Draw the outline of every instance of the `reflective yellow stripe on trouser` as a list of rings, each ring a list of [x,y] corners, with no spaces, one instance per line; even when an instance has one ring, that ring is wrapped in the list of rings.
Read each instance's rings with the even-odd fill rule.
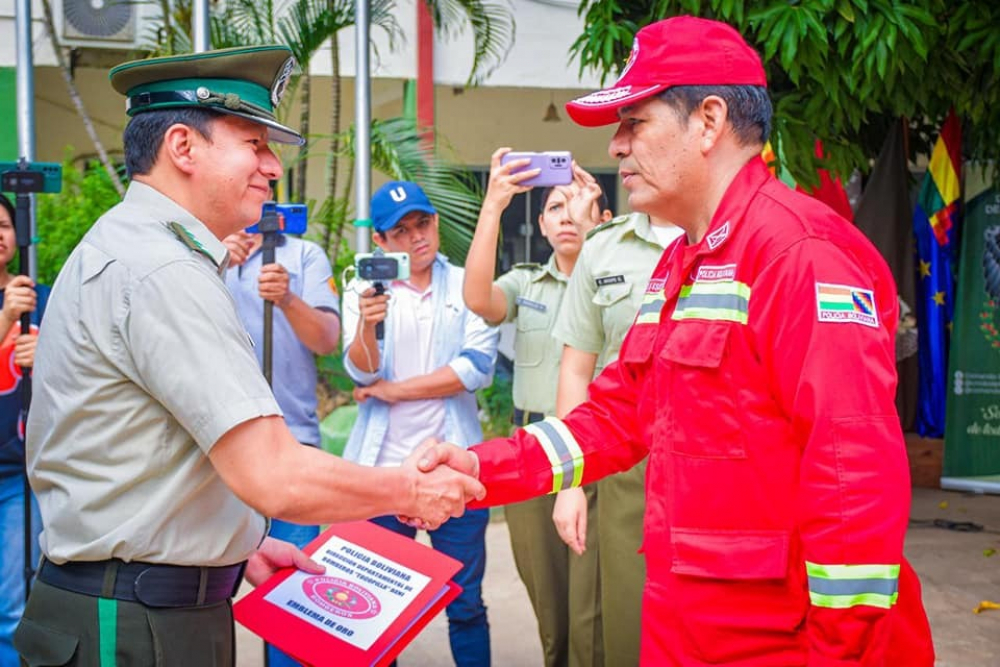
[[[856,565],[822,565],[806,561],[806,566],[811,603],[815,606],[836,609],[842,609],[858,606],[868,606],[889,609],[896,603],[898,596],[899,565],[862,564]]]
[[[582,479],[584,461],[582,450],[576,440],[562,421],[552,416],[527,426],[523,429],[538,439],[551,465],[553,476],[553,485],[551,493],[570,488],[579,486]]]

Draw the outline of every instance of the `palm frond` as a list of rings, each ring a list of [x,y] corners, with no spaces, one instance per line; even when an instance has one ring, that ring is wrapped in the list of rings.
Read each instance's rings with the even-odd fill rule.
[[[315,54],[333,33],[332,16],[326,0],[296,0],[277,21],[277,31],[280,42],[289,46],[301,66],[305,68]]]
[[[156,7],[151,13],[150,20],[143,23],[143,29],[138,44],[139,50],[147,53],[149,57],[167,56],[193,51],[190,33],[191,8],[190,0],[179,0],[175,3],[165,0],[149,0]]]
[[[275,8],[273,0],[227,0],[223,13],[225,19],[234,31],[245,36],[245,44],[257,45],[277,42],[277,36],[275,22]]]
[[[413,119],[397,118],[373,121],[371,131],[372,167],[393,179],[414,181],[421,186],[439,213],[442,252],[456,263],[463,264],[472,239],[483,195],[477,185],[465,178],[460,170],[442,161],[425,142]],[[341,137],[342,152],[352,158],[355,154],[355,140],[353,125]]]
[[[250,40],[245,32],[237,27],[224,13],[220,15],[213,15],[210,20],[210,35],[211,43],[213,48],[227,48],[251,45],[258,43]]]
[[[396,17],[398,10],[398,3],[394,0],[371,0],[369,10],[370,25],[384,31],[388,39],[390,49],[394,49],[405,43],[405,34]],[[377,48],[373,42],[374,50],[377,58],[378,53]],[[354,15],[352,10],[351,19],[351,26],[354,22]]]
[[[513,14],[505,5],[481,0],[423,0],[426,4],[438,33],[444,37],[453,37],[461,33],[467,24],[472,28],[474,43],[474,56],[468,80],[469,84],[479,84],[503,63],[512,49],[515,40],[516,26]]]

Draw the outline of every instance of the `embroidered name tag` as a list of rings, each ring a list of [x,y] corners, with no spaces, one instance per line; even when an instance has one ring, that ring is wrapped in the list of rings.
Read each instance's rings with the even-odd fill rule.
[[[542,312],[547,312],[547,305],[521,297],[516,297],[516,305],[525,307]]]
[[[594,279],[598,287],[609,285],[625,283],[624,275],[615,275],[613,276],[606,276]]]
[[[816,282],[816,287],[818,318],[819,322],[850,323],[857,323],[872,327],[878,327],[878,317],[873,295],[873,291],[857,287]]]
[[[699,267],[695,273],[694,278],[695,282],[726,282],[735,280],[736,270],[736,264],[728,264],[730,265],[714,266],[706,265]]]

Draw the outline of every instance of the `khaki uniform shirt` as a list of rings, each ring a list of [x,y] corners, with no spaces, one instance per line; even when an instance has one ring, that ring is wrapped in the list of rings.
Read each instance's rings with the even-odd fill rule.
[[[650,227],[649,218],[643,214],[633,213],[613,220],[590,230],[571,277],[558,322],[553,330],[553,336],[561,343],[581,351],[598,354],[595,375],[617,358],[621,345],[637,314],[650,276],[663,251]]]
[[[558,271],[554,253],[545,265],[533,264],[518,264],[496,281],[506,296],[507,306],[506,322],[515,322],[513,398],[515,407],[527,411],[551,415],[555,413],[561,347],[551,335],[567,287],[568,277]]]
[[[133,181],[123,201],[100,218],[72,253],[55,283],[47,311],[45,336],[39,337],[33,383],[34,394],[27,427],[27,466],[43,519],[42,552],[53,562],[117,559],[186,565],[229,565],[248,558],[265,536],[267,520],[238,499],[222,481],[206,456],[221,435],[248,419],[281,413],[256,362],[248,336],[236,313],[234,303],[219,274],[228,255],[224,246],[199,220],[152,187]]]

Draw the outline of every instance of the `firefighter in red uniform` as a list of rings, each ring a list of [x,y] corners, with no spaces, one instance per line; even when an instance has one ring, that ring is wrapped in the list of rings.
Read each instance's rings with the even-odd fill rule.
[[[633,209],[676,222],[687,235],[667,248],[647,287],[645,299],[619,357],[590,387],[590,400],[561,420],[550,418],[465,452],[441,443],[425,452],[427,468],[441,462],[479,474],[487,489],[486,504],[502,504],[587,483],[628,468],[649,454],[643,550],[647,563],[641,655],[643,665],[782,667],[930,667],[934,652],[916,575],[901,555],[910,501],[908,466],[895,403],[894,337],[898,312],[895,286],[885,262],[861,233],[823,204],[791,190],[771,176],[759,154],[770,130],[771,108],[760,58],[730,26],[709,20],[677,16],[639,31],[628,64],[615,86],[568,103],[568,114],[582,126],[620,123],[610,145]]]

